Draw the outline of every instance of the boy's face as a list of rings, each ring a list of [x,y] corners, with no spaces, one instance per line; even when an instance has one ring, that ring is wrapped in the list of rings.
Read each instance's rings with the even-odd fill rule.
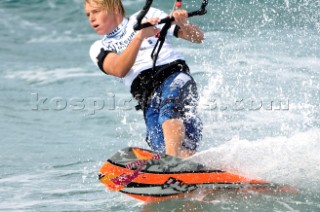
[[[85,11],[88,18],[88,20],[91,26],[96,32],[97,34],[102,35],[111,33],[112,31],[117,25],[115,14],[112,12],[110,12],[98,7],[98,6],[95,2],[91,1],[90,3],[85,3]]]

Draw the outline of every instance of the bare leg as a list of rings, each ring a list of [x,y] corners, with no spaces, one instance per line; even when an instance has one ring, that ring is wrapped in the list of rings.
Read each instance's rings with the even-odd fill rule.
[[[185,128],[182,120],[178,119],[170,119],[165,121],[162,125],[164,136],[165,143],[166,147],[166,154],[169,155],[184,158],[192,156],[195,152],[190,150],[185,150],[182,146],[182,142],[184,141],[185,135]]]

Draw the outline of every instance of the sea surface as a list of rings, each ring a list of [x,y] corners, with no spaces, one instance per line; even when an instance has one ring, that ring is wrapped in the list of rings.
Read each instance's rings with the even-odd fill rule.
[[[200,95],[199,111],[204,124],[204,134],[199,153],[191,158],[212,167],[220,168],[250,177],[260,178],[271,182],[290,185],[297,189],[296,193],[283,194],[251,192],[238,193],[222,191],[210,196],[197,195],[193,197],[152,204],[145,204],[121,194],[106,190],[97,177],[100,166],[119,149],[129,146],[148,147],[144,141],[145,127],[141,111],[134,111],[135,104],[127,89],[115,79],[100,72],[90,60],[88,52],[91,44],[99,38],[90,27],[83,12],[83,0],[0,0],[0,189],[0,211],[50,211],[54,212],[71,211],[264,211],[320,211],[320,0],[209,0],[207,15],[190,19],[205,32],[206,41],[199,45],[172,38],[172,43],[185,56],[197,83]],[[128,16],[142,8],[144,0],[123,0]],[[154,1],[154,6],[169,13],[174,1]],[[184,9],[193,10],[200,6],[200,1],[184,1]]]

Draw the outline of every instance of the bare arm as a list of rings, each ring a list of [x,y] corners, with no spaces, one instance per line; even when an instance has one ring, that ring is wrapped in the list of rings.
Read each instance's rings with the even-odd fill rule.
[[[129,71],[134,64],[137,56],[139,52],[140,46],[144,39],[153,36],[159,32],[159,29],[154,29],[153,27],[149,27],[139,31],[128,46],[121,54],[111,53],[104,59],[103,64],[103,69],[105,73],[121,78],[126,76]],[[156,18],[148,20],[148,22],[152,23],[153,25],[157,23],[159,20],[158,18]]]
[[[177,10],[172,14],[175,19],[175,20],[173,23],[179,26],[180,28],[178,32],[178,37],[195,43],[202,43],[204,39],[204,34],[196,25],[192,24],[187,21],[188,16],[188,12],[185,10]]]
[[[107,57],[104,59],[103,64],[103,71],[108,74],[121,78],[125,76],[130,70],[132,66],[133,66],[139,51],[140,46],[143,40],[140,36],[136,35],[127,48],[127,49],[120,54],[113,53],[109,53]]]

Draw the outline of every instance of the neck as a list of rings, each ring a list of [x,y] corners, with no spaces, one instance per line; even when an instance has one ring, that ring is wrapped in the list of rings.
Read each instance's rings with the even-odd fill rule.
[[[115,16],[114,19],[113,24],[114,22],[114,25],[112,31],[111,31],[105,35],[108,37],[113,37],[120,33],[121,33],[122,29],[125,26],[121,23],[123,23],[125,17],[123,16]]]
[[[114,29],[121,24],[124,18],[122,15],[118,14],[114,16],[114,21],[113,22],[114,24],[113,29]]]
[[[117,15],[116,18],[116,26],[120,25],[122,22],[124,18],[122,15]]]

